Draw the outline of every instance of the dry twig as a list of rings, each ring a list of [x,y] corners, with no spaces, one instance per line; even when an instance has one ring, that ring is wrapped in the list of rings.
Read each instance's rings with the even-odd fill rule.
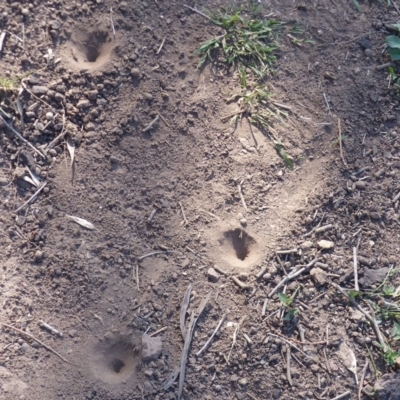
[[[142,132],[144,133],[148,131],[153,128],[153,127],[159,119],[159,114],[157,114],[157,116],[152,120],[148,126],[144,128]]]
[[[183,7],[185,7],[200,15],[205,18],[212,22],[213,22],[211,18],[205,14],[198,10],[187,5],[183,4]]]
[[[242,204],[246,211],[248,210],[248,209],[245,202],[242,192],[242,185],[244,181],[243,179],[238,185],[238,190]]]
[[[0,121],[2,121],[8,129],[16,135],[20,140],[26,144],[33,150],[43,158],[45,158],[44,154],[34,146],[27,140],[14,128],[5,120],[1,114],[0,115]]]
[[[197,352],[196,356],[200,356],[202,353],[208,346],[211,342],[214,337],[218,332],[222,325],[224,321],[226,316],[224,315],[221,319],[214,331],[210,337],[201,349]]]
[[[340,118],[338,118],[338,136],[340,151],[340,155],[344,165],[347,167],[347,164],[344,158],[343,152],[342,139],[341,122]]]
[[[68,363],[69,363],[65,358],[56,351],[50,347],[45,344],[41,341],[32,335],[13,326],[3,323],[1,323],[2,325],[19,333],[35,341],[45,348],[49,351],[56,355],[65,362]]]
[[[21,206],[18,209],[14,211],[16,213],[23,209],[26,206],[31,203],[44,188],[47,184],[47,182],[44,182],[32,196]]]

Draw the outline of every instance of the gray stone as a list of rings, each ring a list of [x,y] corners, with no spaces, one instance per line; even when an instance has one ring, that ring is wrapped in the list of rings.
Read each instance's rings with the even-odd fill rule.
[[[379,284],[382,283],[386,276],[389,271],[389,267],[383,267],[379,269],[372,269],[366,268],[364,271],[364,276],[359,281],[360,285],[364,287],[369,287],[375,284]]]
[[[77,106],[78,109],[85,109],[90,107],[91,105],[90,101],[86,99],[83,99],[79,101],[76,106]]]
[[[317,286],[319,286],[324,285],[327,281],[327,273],[323,270],[321,268],[315,267],[310,272],[310,274],[312,277]]]
[[[332,241],[324,240],[320,240],[318,243],[318,247],[321,249],[325,250],[332,249],[334,247],[334,243]]]
[[[32,87],[31,91],[36,95],[40,95],[47,94],[47,93],[49,89],[45,86],[42,86],[36,85]]]
[[[43,258],[44,254],[43,251],[39,250],[37,250],[34,257],[36,262],[41,262]]]
[[[220,275],[213,269],[215,268],[209,268],[207,272],[207,276],[209,281],[215,283],[219,281]]]
[[[144,334],[142,337],[142,356],[144,361],[147,362],[155,360],[159,357],[162,351],[162,341],[160,337],[152,337],[148,335]]]
[[[137,79],[140,78],[140,70],[137,68],[132,68],[131,71],[132,78],[133,77]]]

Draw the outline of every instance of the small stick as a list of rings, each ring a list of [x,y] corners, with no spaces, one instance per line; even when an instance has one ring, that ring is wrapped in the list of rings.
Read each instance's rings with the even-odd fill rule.
[[[282,280],[268,295],[268,297],[271,297],[282,285],[286,284],[286,282],[300,275],[305,271],[314,265],[320,259],[315,259],[309,263],[306,267],[304,267],[297,271],[293,271]]]
[[[263,307],[262,310],[262,317],[264,317],[265,316],[268,303],[268,299],[267,297],[264,301]]]
[[[396,10],[399,15],[400,13],[400,11],[397,5],[394,0],[391,0],[391,3]]]
[[[256,279],[260,279],[264,276],[268,269],[268,266],[264,266],[261,270],[256,276]]]
[[[144,259],[151,256],[159,254],[171,253],[175,253],[175,251],[170,250],[166,250],[164,251],[157,251],[146,254],[138,258],[138,261],[142,261]]]
[[[200,356],[203,352],[208,346],[211,342],[214,337],[218,332],[222,325],[224,321],[226,316],[224,315],[221,319],[214,331],[210,337],[204,345],[198,352],[196,355],[196,356]]]
[[[393,201],[394,205],[400,198],[400,192],[394,197]]]
[[[152,130],[153,125],[157,122],[159,118],[159,114],[157,114],[157,115],[150,123],[147,127],[143,129],[142,133],[144,133],[150,130],[151,128]]]
[[[65,129],[65,111],[64,109],[63,118],[63,125],[61,133],[48,144],[45,151],[47,151],[46,152],[52,148],[60,141],[64,138],[67,132]]]
[[[228,353],[227,363],[228,365],[230,357],[233,349],[236,343],[237,337],[238,332],[245,319],[247,318],[247,315],[244,315],[240,320],[236,326],[235,329],[233,336],[233,340],[231,348],[229,354]]]
[[[247,212],[248,209],[245,202],[242,192],[242,185],[244,181],[243,179],[238,185],[238,190],[243,206]]]
[[[139,265],[140,264],[136,263],[136,280],[138,292],[140,290],[139,283]]]
[[[149,335],[151,337],[155,336],[160,333],[165,332],[163,331],[167,330],[167,327],[166,326]]]
[[[188,225],[188,221],[185,214],[183,206],[181,202],[178,202],[179,206],[180,206],[181,210],[185,225]]]
[[[169,124],[158,111],[157,113],[161,119],[167,126],[168,127],[170,128],[170,125]]]
[[[1,121],[5,124],[7,128],[13,132],[20,140],[26,144],[33,150],[43,158],[45,158],[44,154],[40,151],[27,140],[15,129],[9,124],[7,122],[2,116],[0,113],[0,121]]]
[[[299,323],[298,328],[299,332],[301,341],[302,343],[305,344],[305,331],[304,327],[300,324]],[[303,346],[303,350],[305,349],[305,345],[304,345]]]
[[[292,110],[292,107],[279,103],[275,102],[273,102],[274,105],[283,109],[290,111]]]
[[[254,134],[252,124],[249,118],[248,120],[250,132],[251,134],[256,147],[257,152],[258,151],[260,146],[259,145],[257,140]]]
[[[166,36],[165,36],[157,52],[155,53],[158,55],[162,49],[166,39]]]
[[[45,348],[49,351],[56,355],[64,361],[64,362],[69,363],[65,358],[56,351],[42,342],[38,339],[32,335],[13,326],[3,323],[1,323],[2,325],[19,333],[26,336],[31,339],[35,341]]]
[[[199,211],[204,213],[216,219],[216,220],[220,220],[220,218],[216,215],[212,213],[202,209],[198,209]]]
[[[150,223],[154,217],[157,211],[157,209],[154,209],[151,213],[147,221],[149,222],[147,223]]]
[[[333,398],[330,400],[338,400],[343,398],[351,394],[351,392],[349,391],[348,391],[344,392],[344,393]]]
[[[39,325],[52,333],[60,337],[61,338],[63,338],[63,334],[56,329],[54,328],[48,324],[41,320],[39,323]]]
[[[25,50],[25,25],[23,22],[22,27],[22,41],[23,39],[22,46],[23,50]]]
[[[244,337],[248,344],[249,345],[253,344],[252,343],[252,341],[250,337],[246,334],[242,332],[242,334]]]
[[[290,346],[287,346],[286,358],[287,366],[287,376],[288,382],[290,386],[293,386],[293,383],[291,377],[291,370],[290,366],[291,356],[291,350]]]
[[[330,374],[332,373],[331,371],[329,362],[326,351],[326,348],[323,348],[323,352],[324,356],[327,369]]]
[[[190,303],[190,299],[192,288],[192,283],[191,285],[190,283],[185,292],[184,298],[183,299],[181,308],[180,313],[180,326],[183,339],[186,337],[185,322],[187,311]]]
[[[389,67],[393,67],[395,65],[391,62],[386,63],[375,67],[377,68],[374,69],[379,70],[385,69]]]
[[[330,115],[331,113],[331,111],[329,103],[327,97],[325,93],[323,93],[323,96],[325,100],[329,113]]]
[[[6,33],[4,30],[0,35],[0,53],[2,52],[4,44],[5,36],[6,38]]]
[[[327,324],[326,327],[326,344],[328,347],[329,343],[329,324]]]
[[[110,17],[111,25],[114,37],[115,37],[116,34],[114,25],[113,20],[113,16],[112,18],[113,12],[113,10],[111,6],[110,9]]]
[[[37,196],[44,188],[47,184],[47,182],[44,182],[32,196],[21,206],[18,209],[14,211],[16,213],[23,209],[23,208],[33,201]]]
[[[267,335],[273,336],[282,340],[283,340],[292,347],[299,351],[301,353],[305,356],[310,359],[312,359],[312,357],[311,357],[304,352],[296,346],[286,339],[281,336],[276,335],[269,332],[268,331]]]
[[[185,4],[183,4],[183,7],[185,7],[202,16],[212,22],[214,21],[208,16],[200,11]]]
[[[186,249],[196,256],[200,258],[203,258],[202,255],[192,249],[187,246],[186,245]]]
[[[291,338],[292,341],[299,344],[303,345],[307,344],[312,345],[319,345],[326,344],[326,341],[312,342],[308,342],[306,341],[304,342]],[[272,332],[275,332],[275,336],[277,336],[280,338],[285,339],[285,337],[279,334],[279,332],[270,325],[268,324],[269,327]],[[278,309],[277,311],[279,311]],[[288,340],[287,338],[286,340]]]
[[[354,275],[354,282],[355,290],[358,291],[359,291],[358,277],[358,270],[357,253],[357,247],[353,247],[353,257]]]
[[[281,255],[283,255],[294,254],[298,252],[298,249],[296,248],[292,249],[286,250],[278,250],[277,249],[276,254]]]
[[[369,366],[369,361],[367,356],[365,362],[365,364],[362,373],[359,386],[358,395],[358,399],[361,400],[361,394],[363,387],[364,380],[367,370]]]
[[[250,289],[252,288],[251,285],[246,284],[241,281],[236,277],[235,276],[231,276],[231,278],[235,284],[239,286],[240,288],[245,289]]]
[[[340,286],[333,282],[329,283],[336,288],[338,290],[349,300],[351,304],[357,308],[360,312],[362,312],[365,316],[371,323],[372,324],[379,342],[384,350],[385,351],[387,347],[384,340],[381,332],[375,318],[374,318],[366,311],[347,293],[345,289],[341,288]]]
[[[213,266],[214,270],[225,276],[228,276],[228,273],[227,272],[223,270],[219,267],[215,265]]]
[[[347,167],[347,165],[343,155],[342,137],[341,126],[341,121],[339,117],[338,120],[338,131],[339,139],[338,137],[340,149],[340,155],[344,165]]]
[[[55,109],[48,103],[34,94],[33,92],[28,89],[24,82],[24,80],[22,80],[21,83],[21,85],[24,89],[26,91],[35,98],[44,104],[48,107],[53,111],[55,112]]]
[[[314,231],[315,233],[319,233],[324,232],[328,230],[333,228],[334,226],[333,224],[330,224],[320,227],[315,228]]]

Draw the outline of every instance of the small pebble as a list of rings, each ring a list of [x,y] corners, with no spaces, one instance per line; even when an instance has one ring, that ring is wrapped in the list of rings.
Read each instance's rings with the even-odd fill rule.
[[[149,93],[144,93],[143,95],[144,99],[148,101],[152,101],[153,100],[153,96]]]
[[[131,70],[131,74],[133,78],[139,79],[140,77],[140,70],[137,68],[132,68]]]
[[[35,253],[35,256],[34,257],[36,262],[38,262],[42,261],[44,255],[43,251],[39,250],[38,249]]]

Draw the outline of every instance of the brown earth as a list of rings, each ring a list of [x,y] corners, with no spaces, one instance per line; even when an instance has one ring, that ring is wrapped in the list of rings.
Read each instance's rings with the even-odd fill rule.
[[[0,93],[2,115],[47,157],[41,157],[0,124],[0,228],[1,298],[0,321],[29,333],[60,354],[66,361],[25,335],[3,326],[0,337],[0,399],[177,399],[179,379],[166,391],[163,383],[180,363],[183,343],[179,320],[182,302],[189,283],[192,287],[188,316],[211,291],[211,296],[195,327],[187,364],[183,399],[328,399],[349,391],[347,398],[358,399],[358,386],[340,357],[344,342],[356,355],[358,381],[370,350],[379,374],[392,371],[383,361],[374,331],[329,282],[353,289],[353,247],[358,246],[360,285],[378,285],[397,263],[399,254],[398,203],[393,201],[400,189],[398,171],[400,164],[397,127],[398,97],[388,89],[387,70],[375,68],[388,61],[382,51],[387,33],[382,24],[396,22],[400,15],[379,1],[365,2],[358,13],[352,1],[262,1],[262,13],[286,23],[282,29],[276,69],[268,82],[274,101],[292,108],[285,123],[275,122],[272,127],[296,162],[294,170],[287,169],[266,135],[242,120],[235,129],[220,118],[238,110],[237,104],[225,101],[236,91],[236,76],[216,63],[199,70],[196,48],[220,30],[178,1],[87,1],[39,0],[15,2],[0,2],[0,32],[7,32],[0,58],[0,78],[24,77],[14,90],[4,88]],[[266,297],[291,269],[317,259],[319,263],[286,286],[288,296],[302,283],[294,304],[300,313],[287,322],[276,316],[282,305],[277,296]],[[142,335],[163,329],[161,355],[148,362],[143,358]],[[38,189],[24,178],[28,168],[47,184],[35,200],[15,213]],[[295,45],[286,33],[297,22],[314,42]],[[367,399],[377,376],[370,366],[363,382]],[[226,320],[207,350],[196,356],[224,315]],[[94,231],[81,226],[67,216],[77,216],[93,223]],[[200,6],[213,11],[224,3],[208,0]],[[342,160],[339,149],[338,118],[344,135]],[[333,241],[334,249],[321,250],[317,244],[321,240]],[[57,329],[63,337],[41,327],[40,320]],[[72,169],[67,142],[76,150]],[[382,334],[390,338],[390,324],[381,325]],[[56,136],[66,133],[51,149],[46,147]],[[276,251],[296,248],[295,252],[277,256]],[[21,124],[17,102],[23,110],[25,124]],[[237,190],[240,182],[247,211]],[[290,359],[291,380],[287,374],[287,355]],[[296,346],[289,354],[286,339]],[[299,343],[304,328],[307,344]],[[143,131],[158,116],[155,126]],[[310,230],[331,225],[321,232]],[[236,328],[238,341],[232,348]],[[231,279],[236,276],[243,289]]]

